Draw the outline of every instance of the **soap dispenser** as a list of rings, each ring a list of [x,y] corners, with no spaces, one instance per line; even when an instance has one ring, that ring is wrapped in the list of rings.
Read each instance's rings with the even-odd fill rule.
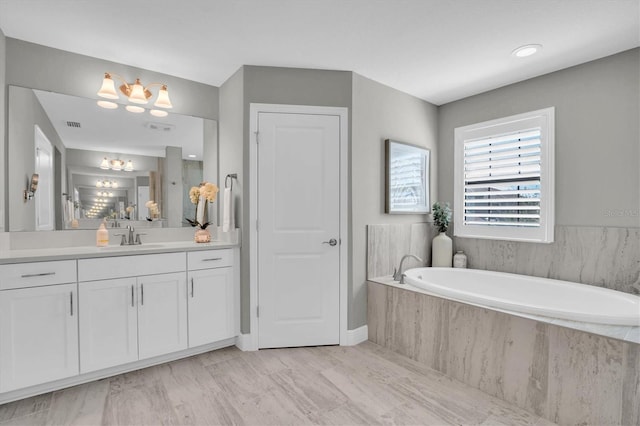
[[[100,225],[96,233],[96,245],[99,247],[103,247],[108,246],[109,242],[109,235],[108,231],[105,226],[105,222],[103,221]]]

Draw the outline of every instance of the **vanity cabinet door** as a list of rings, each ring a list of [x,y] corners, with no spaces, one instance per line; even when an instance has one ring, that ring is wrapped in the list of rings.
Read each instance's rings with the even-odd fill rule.
[[[189,271],[188,290],[189,348],[229,338],[234,336],[234,310],[233,271],[231,267],[193,271]]]
[[[0,393],[73,376],[79,374],[78,357],[78,311],[77,286],[76,283],[0,291]]]
[[[136,278],[126,278],[79,283],[80,321],[80,371],[84,373],[136,361],[138,357],[136,282]]]
[[[138,286],[138,324],[139,358],[143,359],[182,350],[187,348],[187,326],[186,273],[173,273],[172,274],[154,275],[137,278]]]

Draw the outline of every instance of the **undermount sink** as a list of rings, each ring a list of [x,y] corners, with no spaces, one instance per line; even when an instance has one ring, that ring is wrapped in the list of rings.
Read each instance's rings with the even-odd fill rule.
[[[165,246],[165,245],[157,243],[147,244],[143,244],[136,245],[124,245],[112,246],[100,247],[100,251],[120,251],[139,250],[150,249],[161,248]]]

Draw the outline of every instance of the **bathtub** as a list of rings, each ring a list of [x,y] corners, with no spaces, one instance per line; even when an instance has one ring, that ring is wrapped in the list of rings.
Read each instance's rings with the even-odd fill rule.
[[[440,268],[425,267],[407,270],[405,282],[409,285],[423,290],[434,295],[472,304],[504,310],[561,319],[611,325],[640,326],[640,297],[634,295],[599,287],[571,282],[506,273],[470,269]]]

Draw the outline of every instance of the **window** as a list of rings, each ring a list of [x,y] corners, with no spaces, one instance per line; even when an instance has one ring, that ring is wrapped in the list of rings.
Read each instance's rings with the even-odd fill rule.
[[[462,127],[455,129],[454,227],[456,236],[467,237],[549,243],[553,242],[554,230],[554,107]]]

